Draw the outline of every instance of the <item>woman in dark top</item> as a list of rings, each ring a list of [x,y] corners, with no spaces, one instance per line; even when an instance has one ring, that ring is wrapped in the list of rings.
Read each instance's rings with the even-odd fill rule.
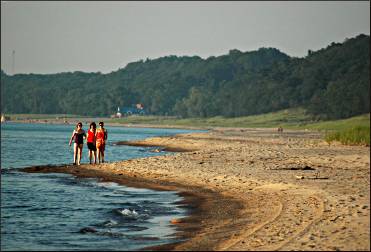
[[[81,162],[83,143],[84,139],[86,139],[86,134],[84,130],[82,128],[82,123],[80,122],[76,125],[76,129],[73,132],[69,142],[70,147],[72,143],[73,138],[74,140],[74,153],[73,164],[76,165],[76,161],[77,161],[77,165],[80,165],[80,160]]]

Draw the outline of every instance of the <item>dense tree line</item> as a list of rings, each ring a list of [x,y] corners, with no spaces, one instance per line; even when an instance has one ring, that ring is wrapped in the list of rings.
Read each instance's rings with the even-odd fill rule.
[[[333,43],[327,47],[317,51],[308,51],[308,56],[301,58],[290,57],[274,48],[261,48],[257,51],[245,52],[234,49],[226,55],[204,59],[196,56],[192,57],[168,56],[152,60],[148,59],[130,63],[124,68],[107,74],[95,73],[72,72],[53,74],[24,74],[8,75],[1,70],[1,103],[2,113],[47,113],[93,115],[109,115],[115,112],[118,106],[129,106],[136,103],[142,103],[149,114],[162,115],[174,115],[184,117],[207,117],[219,115],[231,117],[259,114],[288,108],[301,106],[317,117],[326,118],[343,118],[369,112],[370,95],[369,90],[369,63],[369,36],[362,34],[354,38],[347,39],[342,43]]]

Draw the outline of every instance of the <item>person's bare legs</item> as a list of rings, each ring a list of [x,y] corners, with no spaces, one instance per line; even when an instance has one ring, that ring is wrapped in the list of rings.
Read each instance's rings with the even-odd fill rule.
[[[96,151],[93,151],[94,159],[94,164],[96,164],[97,163],[96,158],[97,160]]]
[[[92,153],[93,151],[89,149],[89,154],[88,152],[89,160],[90,165],[92,162]]]
[[[78,161],[77,165],[81,165],[80,164],[82,157],[82,150],[83,146],[81,143],[78,147],[79,152],[78,155]]]
[[[102,159],[102,163],[104,163],[104,149],[102,149],[101,154]]]
[[[76,164],[77,156],[78,148],[78,144],[76,143],[74,143],[74,150],[73,163]]]
[[[101,160],[101,152],[99,148],[97,148],[97,151],[98,163],[99,164]]]

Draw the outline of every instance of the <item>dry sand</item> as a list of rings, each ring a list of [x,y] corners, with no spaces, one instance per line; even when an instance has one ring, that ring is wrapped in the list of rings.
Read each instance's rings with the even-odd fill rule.
[[[177,250],[370,250],[370,148],[362,146],[346,146],[339,144],[326,144],[318,133],[306,131],[286,131],[279,133],[274,129],[240,129],[214,128],[211,132],[184,134],[168,137],[157,137],[127,144],[146,146],[161,146],[169,150],[184,151],[163,156],[143,158],[99,165],[64,166],[54,167],[35,167],[24,169],[29,172],[67,172],[77,176],[96,177],[129,185],[160,189],[179,190],[192,210],[190,216],[173,225],[178,225],[178,236],[188,238],[185,242],[150,248],[156,250],[172,249]]]

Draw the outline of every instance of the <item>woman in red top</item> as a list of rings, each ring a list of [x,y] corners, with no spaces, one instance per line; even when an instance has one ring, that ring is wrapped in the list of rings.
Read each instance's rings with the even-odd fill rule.
[[[107,138],[107,131],[104,127],[103,128],[104,124],[103,122],[99,122],[100,129],[99,127],[96,132],[96,144],[98,159],[99,164],[100,162],[104,163],[104,157],[105,145]]]
[[[96,136],[95,138],[96,130],[96,126],[95,122],[92,122],[90,125],[90,129],[88,130],[87,137],[87,146],[89,150],[89,157],[90,165],[92,162],[92,156],[94,156],[94,164],[96,164]]]

